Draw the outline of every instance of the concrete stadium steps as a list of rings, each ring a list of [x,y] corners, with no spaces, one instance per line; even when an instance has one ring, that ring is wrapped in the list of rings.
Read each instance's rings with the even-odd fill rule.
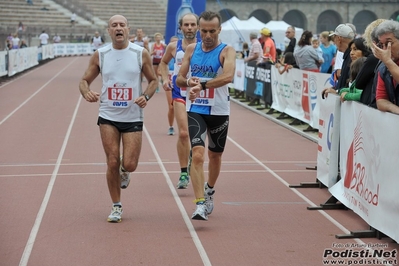
[[[112,1],[112,2],[105,0],[87,0],[83,2],[87,8],[91,10],[93,15],[98,17],[103,20],[108,21],[110,17],[116,14],[124,15],[128,20],[131,27],[131,33],[135,33],[136,28],[142,28],[147,36],[152,36],[154,33],[159,32],[164,33],[166,22],[166,7],[163,0],[154,1],[150,0],[143,1],[141,0],[126,0]]]
[[[25,28],[24,34],[28,34],[32,36],[40,34],[42,30],[46,30],[50,35],[59,32],[63,32],[66,36],[72,34],[78,33],[83,35],[86,33],[92,34],[94,25],[91,22],[79,20],[76,21],[74,27],[71,27],[70,16],[66,14],[49,3],[41,0],[34,0],[32,5],[28,5],[25,0],[0,0],[0,32],[16,32],[18,24],[20,21],[24,24]],[[44,7],[49,10],[40,10]]]

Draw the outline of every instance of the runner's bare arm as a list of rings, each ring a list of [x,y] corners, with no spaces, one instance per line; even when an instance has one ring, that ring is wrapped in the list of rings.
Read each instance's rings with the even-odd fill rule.
[[[221,87],[232,82],[234,77],[235,69],[235,67],[236,53],[234,48],[230,46],[226,46],[222,51],[220,55],[220,62],[222,62],[223,69],[223,73],[215,78],[208,81],[206,85],[206,87],[211,88],[216,88]]]
[[[156,75],[152,66],[152,62],[151,57],[149,53],[146,49],[143,49],[142,56],[142,72],[147,80],[148,84],[147,88],[143,91],[143,94],[147,95],[151,98],[155,92],[156,89],[158,85],[158,79]],[[147,102],[144,96],[142,95],[135,99],[135,103],[139,105],[142,109],[146,106]]]
[[[88,68],[86,70],[79,84],[79,90],[82,96],[89,102],[97,102],[99,98],[100,94],[96,92],[90,90],[90,85],[100,73],[99,62],[99,58],[98,51],[96,51],[92,56],[90,59]]]
[[[159,71],[161,75],[163,82],[163,86],[164,90],[169,90],[173,87],[169,79],[169,67],[168,65],[174,56],[176,48],[176,42],[173,42],[168,45],[159,65]]]
[[[198,84],[199,84],[198,79],[199,78],[192,77],[188,79],[186,78],[189,71],[191,57],[193,52],[196,45],[196,43],[192,44],[191,44],[186,47],[186,52],[185,52],[181,67],[178,74],[176,81],[176,85],[179,87],[192,87]]]

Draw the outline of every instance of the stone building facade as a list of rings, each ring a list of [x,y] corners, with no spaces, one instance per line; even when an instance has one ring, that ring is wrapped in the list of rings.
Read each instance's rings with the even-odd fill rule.
[[[399,0],[321,0],[283,0],[279,1],[265,0],[250,0],[244,1],[240,0],[218,1],[213,1],[207,0],[206,9],[219,11],[224,21],[233,16],[245,21],[252,16],[265,23],[271,20],[283,20],[287,23],[303,29],[312,31],[314,33],[319,33],[326,30],[334,30],[337,25],[341,23],[351,23],[355,25],[359,34],[362,34],[368,24],[378,18],[392,19],[395,20],[399,17]]]

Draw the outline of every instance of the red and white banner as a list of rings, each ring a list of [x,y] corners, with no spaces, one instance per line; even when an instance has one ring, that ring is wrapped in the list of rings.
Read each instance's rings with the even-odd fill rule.
[[[333,196],[364,219],[368,224],[395,240],[399,242],[399,201],[397,197],[399,184],[398,173],[399,151],[398,135],[399,129],[399,116],[389,113],[384,113],[356,102],[345,102],[341,107],[340,159],[341,180],[329,189]]]
[[[300,69],[291,69],[287,72],[280,74],[276,68],[272,66],[272,83],[273,103],[271,107],[276,110],[306,123],[312,127],[318,129],[319,125],[319,110],[321,102],[321,92],[327,85],[328,80],[330,76],[329,74],[325,74],[299,70]]]
[[[319,136],[318,144],[317,167],[317,179],[327,187],[332,187],[337,181],[338,172],[339,148],[340,124],[340,109],[341,111],[340,97],[337,95],[330,94],[326,99],[322,100],[322,103],[320,107],[319,130],[318,134]]]

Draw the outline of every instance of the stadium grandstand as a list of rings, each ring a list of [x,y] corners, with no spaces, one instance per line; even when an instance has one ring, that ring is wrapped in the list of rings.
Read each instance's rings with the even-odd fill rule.
[[[29,46],[38,45],[38,37],[44,29],[50,36],[50,41],[55,34],[59,34],[63,42],[87,42],[94,32],[98,31],[107,38],[106,29],[108,19],[115,14],[122,14],[127,17],[132,27],[132,33],[137,28],[142,28],[146,34],[152,35],[156,32],[164,32],[165,28],[166,12],[166,0],[148,0],[144,1],[138,0],[120,0],[116,1],[94,0],[32,0],[33,5],[28,4],[26,0],[2,0],[0,3],[0,36],[1,40],[5,40],[8,34],[17,32],[19,23],[23,22],[24,28],[20,35],[27,40]],[[77,16],[76,21],[72,27],[71,23],[71,16],[74,12]],[[4,49],[4,41],[0,42],[0,50]]]

